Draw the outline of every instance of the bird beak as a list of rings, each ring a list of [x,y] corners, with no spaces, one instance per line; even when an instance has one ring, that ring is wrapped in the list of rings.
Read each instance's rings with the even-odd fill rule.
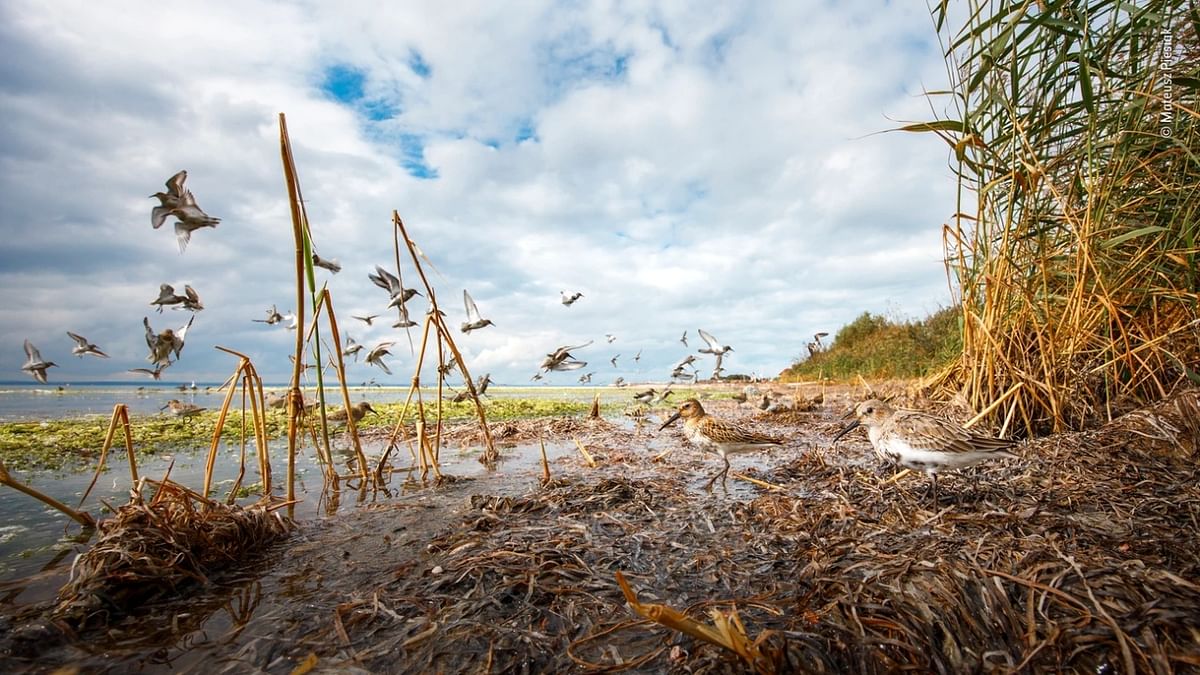
[[[680,418],[680,413],[677,411],[660,426],[660,431],[664,429]]]
[[[160,411],[162,411],[166,410],[169,404],[164,404],[161,408],[160,406]]]
[[[856,420],[851,423],[842,429],[831,441],[831,445],[836,444],[837,441],[851,431],[861,425],[860,420]]]

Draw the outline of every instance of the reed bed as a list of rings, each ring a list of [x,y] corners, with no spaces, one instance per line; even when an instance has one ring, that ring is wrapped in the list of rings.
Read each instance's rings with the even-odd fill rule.
[[[178,596],[186,586],[206,583],[211,575],[244,559],[289,532],[293,525],[290,520],[263,506],[246,508],[211,501],[169,480],[162,480],[151,500],[143,499],[141,485],[131,491],[130,503],[120,507],[112,518],[101,521],[99,539],[75,561],[69,582],[60,590],[53,616],[77,629],[107,625],[111,620],[141,609],[144,603]]]
[[[903,128],[939,134],[952,147],[951,164],[959,183],[958,205],[944,232],[948,271],[963,308],[963,350],[958,362],[929,381],[944,392],[961,393],[974,409],[981,409],[1015,385],[1021,386],[994,418],[1012,418],[1015,431],[1028,435],[1094,426],[1200,380],[1200,154],[1200,127],[1195,103],[1200,71],[1200,46],[1193,7],[1165,0],[1134,4],[1105,0],[1078,2],[1011,2],[1003,0],[937,4],[933,17],[946,48],[951,90],[929,94],[937,119]]]

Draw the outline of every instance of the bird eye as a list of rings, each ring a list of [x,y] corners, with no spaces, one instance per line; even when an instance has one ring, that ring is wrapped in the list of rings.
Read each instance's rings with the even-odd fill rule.
[[[874,408],[872,407],[868,407],[865,411],[866,414],[871,414],[874,412]]]

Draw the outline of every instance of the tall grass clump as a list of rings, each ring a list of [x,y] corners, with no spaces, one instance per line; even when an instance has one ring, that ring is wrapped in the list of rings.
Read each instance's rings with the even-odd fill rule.
[[[1005,392],[1013,393],[994,414],[1013,417],[1030,434],[1087,427],[1200,379],[1200,271],[1197,267],[1200,230],[1200,159],[1197,118],[1200,11],[1196,5],[1153,0],[1138,4],[1113,0],[1025,1],[946,0],[932,9],[935,26],[945,45],[951,90],[929,93],[938,120],[904,126],[904,130],[936,133],[950,145],[959,187],[956,214],[944,228],[947,268],[964,312],[961,357],[930,383],[963,394],[979,410]]]
[[[837,380],[848,380],[860,376],[868,378],[912,378],[923,377],[940,370],[957,358],[961,350],[961,313],[956,306],[942,309],[921,320],[894,320],[887,317],[866,312],[838,330],[830,348],[813,351],[803,360],[798,360],[780,375],[783,382],[827,377]]]

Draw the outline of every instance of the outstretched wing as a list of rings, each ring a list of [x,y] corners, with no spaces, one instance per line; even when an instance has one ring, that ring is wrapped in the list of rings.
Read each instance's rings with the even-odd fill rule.
[[[144,317],[145,336],[148,347],[153,353],[156,341],[156,337],[148,321],[148,318]]]
[[[722,346],[716,339],[716,338],[702,329],[697,329],[697,332],[700,336],[707,344],[710,349],[715,350],[720,350]]]
[[[474,323],[481,320],[481,316],[474,301],[465,288],[463,292],[465,310],[467,315],[467,323]]]
[[[88,347],[88,342],[86,338],[67,330],[67,334],[77,343],[79,347],[84,348]]]

